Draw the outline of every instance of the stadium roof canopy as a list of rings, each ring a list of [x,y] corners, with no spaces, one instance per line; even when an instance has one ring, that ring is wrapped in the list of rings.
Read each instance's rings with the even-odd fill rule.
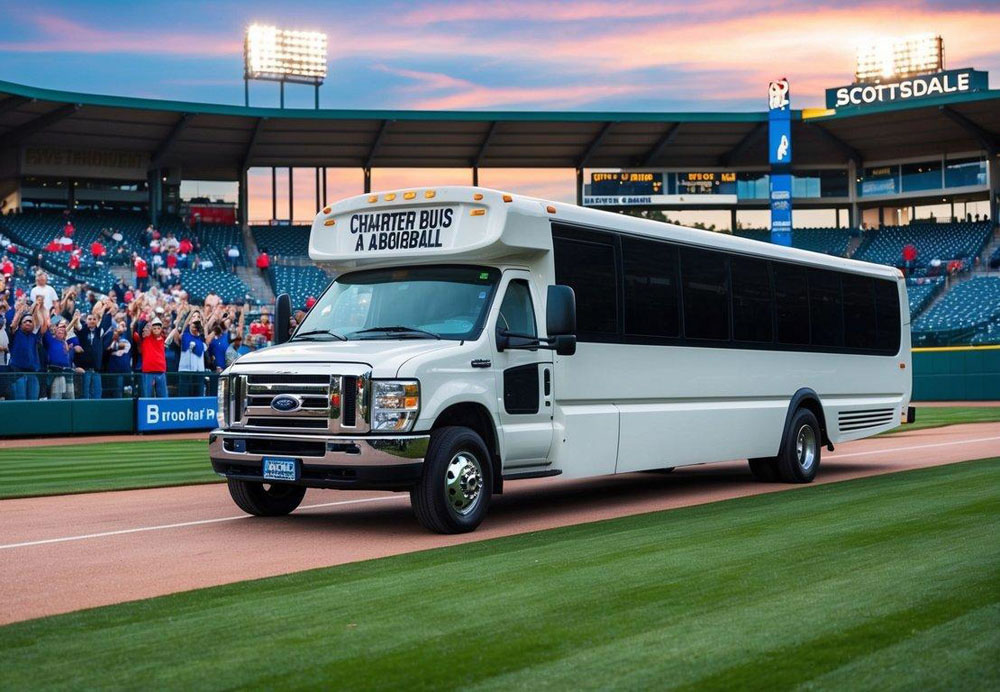
[[[243,167],[263,166],[328,167],[514,167],[518,168],[671,167],[680,168],[766,166],[767,113],[685,113],[330,110],[260,108],[95,95],[43,89],[0,81],[0,150],[32,145],[87,150],[125,150],[149,153],[152,168],[179,166],[186,179],[238,180]],[[805,119],[801,111],[792,112],[796,168],[843,163],[852,159],[859,162],[982,150],[995,154],[1000,143],[1000,91],[994,90],[879,106]]]

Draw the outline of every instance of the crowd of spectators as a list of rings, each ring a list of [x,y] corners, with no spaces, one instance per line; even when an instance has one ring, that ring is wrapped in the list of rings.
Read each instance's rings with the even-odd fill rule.
[[[0,274],[0,398],[23,400],[119,398],[125,396],[199,396],[214,394],[218,373],[244,353],[269,345],[274,339],[274,327],[266,306],[253,316],[249,304],[227,305],[215,294],[207,295],[202,306],[191,304],[180,285],[146,287],[146,282],[130,285],[120,278],[106,296],[73,284],[58,292],[49,284],[47,273],[39,271],[30,290],[12,290],[8,275]]]

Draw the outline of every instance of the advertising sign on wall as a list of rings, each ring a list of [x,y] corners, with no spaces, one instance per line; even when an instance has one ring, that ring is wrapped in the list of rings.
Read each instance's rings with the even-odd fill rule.
[[[216,417],[217,397],[181,397],[177,398],[137,398],[136,425],[139,432],[186,430],[209,430],[215,428],[217,423]]]
[[[882,104],[908,101],[923,98],[963,94],[988,89],[988,72],[966,68],[946,71],[880,83],[855,84],[826,90],[826,102],[827,108],[865,107]]]

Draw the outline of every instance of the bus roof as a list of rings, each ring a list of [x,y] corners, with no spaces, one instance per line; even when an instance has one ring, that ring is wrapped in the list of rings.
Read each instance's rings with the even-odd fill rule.
[[[895,279],[902,275],[896,268],[742,238],[723,233],[702,230],[484,188],[467,186],[419,187],[353,196],[325,208],[313,220],[308,251],[314,261],[334,263],[343,268],[366,266],[449,261],[499,261],[540,254],[552,249],[550,223],[560,223],[587,228],[669,240],[680,243]]]

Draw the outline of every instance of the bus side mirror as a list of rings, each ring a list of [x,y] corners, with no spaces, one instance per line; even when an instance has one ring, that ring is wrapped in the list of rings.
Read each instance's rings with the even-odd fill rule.
[[[274,327],[274,340],[275,344],[281,344],[286,342],[290,339],[291,319],[291,304],[290,297],[286,292],[278,296],[276,300]]]
[[[546,329],[548,337],[567,336],[576,336],[576,313],[575,294],[571,287],[564,285],[550,285],[547,290],[546,313]]]
[[[557,355],[566,356],[574,355],[576,351],[576,335],[559,335],[554,337],[553,338],[553,348]]]

